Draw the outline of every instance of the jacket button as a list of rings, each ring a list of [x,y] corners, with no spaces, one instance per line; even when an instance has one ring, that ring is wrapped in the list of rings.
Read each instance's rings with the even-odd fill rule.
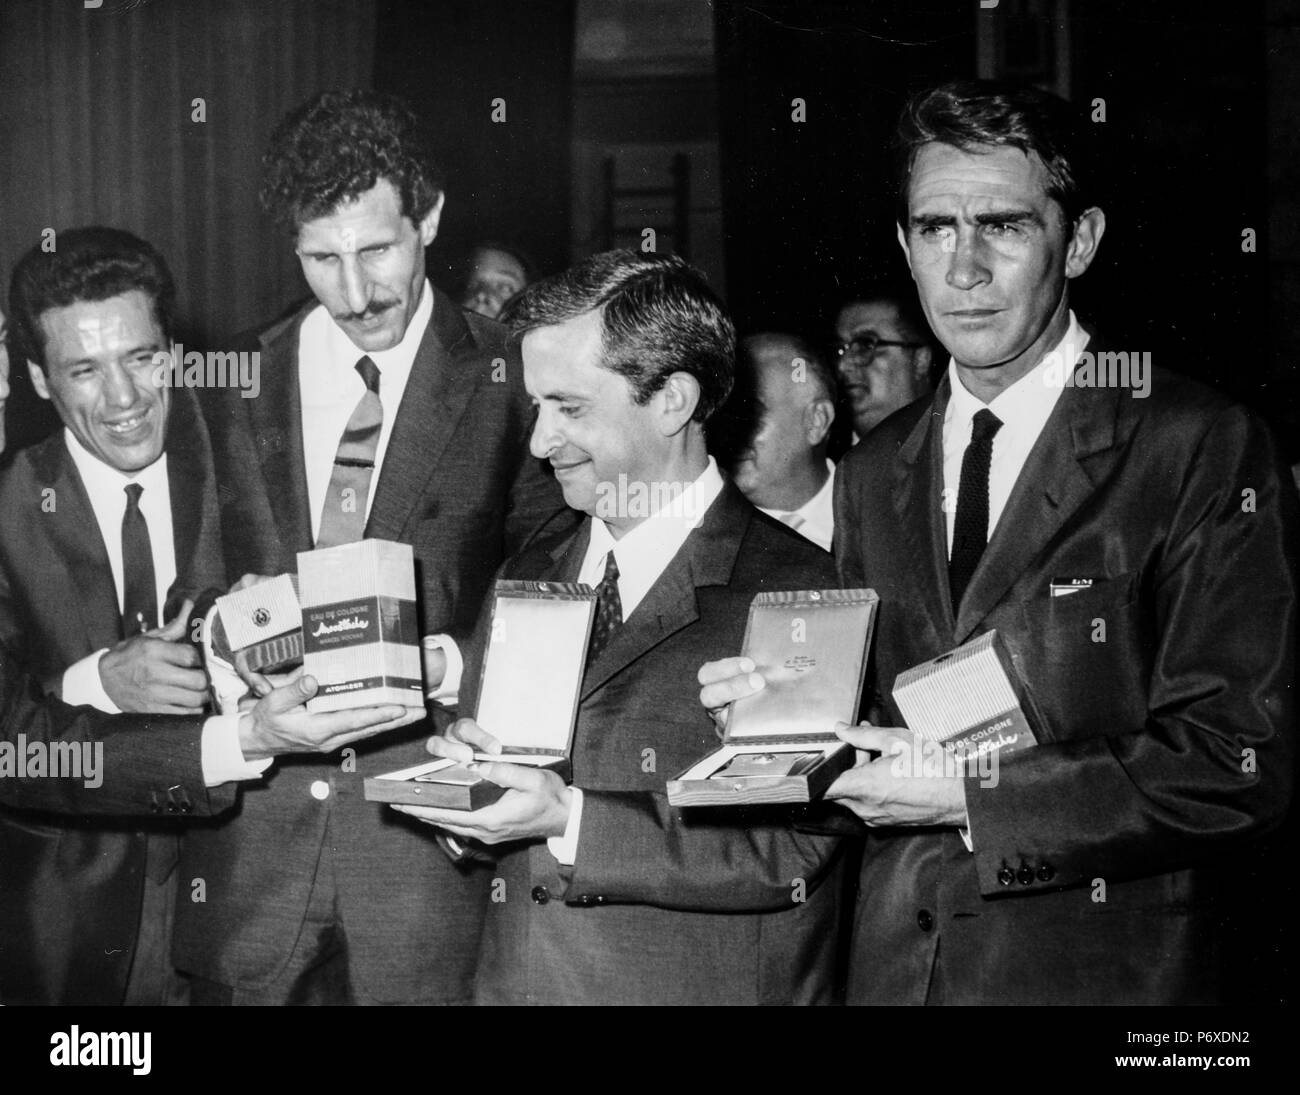
[[[919,928],[924,932],[928,932],[933,928],[934,922],[932,913],[927,909],[922,908],[917,914],[917,923]]]
[[[1000,885],[1005,886],[1009,886],[1013,884],[1016,878],[1015,872],[1008,866],[1004,866],[997,872],[997,879]]]
[[[549,892],[545,886],[539,885],[533,888],[531,892],[531,897],[534,902],[539,905],[544,905],[549,902],[550,898]]]
[[[184,799],[179,804],[180,813],[187,814],[191,813],[194,809],[193,804],[190,800]]]
[[[150,809],[152,813],[158,814],[162,812],[162,805],[157,801],[155,800],[150,803]]]
[[[330,791],[330,786],[326,781],[320,780],[312,782],[309,789],[311,796],[319,801],[324,801],[329,797]]]
[[[1053,867],[1048,864],[1043,864],[1038,868],[1037,875],[1038,880],[1042,882],[1049,882],[1054,878],[1055,872]]]
[[[169,801],[166,808],[168,813],[174,814],[179,812],[179,809],[177,805],[174,801]]]
[[[1017,873],[1018,881],[1023,885],[1028,885],[1032,883],[1034,879],[1034,872],[1032,868],[1026,864],[1021,866]]]

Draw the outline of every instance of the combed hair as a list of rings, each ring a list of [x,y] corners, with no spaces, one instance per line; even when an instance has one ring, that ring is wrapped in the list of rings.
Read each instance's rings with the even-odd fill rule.
[[[675,255],[641,254],[630,249],[600,253],[527,288],[510,304],[510,326],[519,337],[536,328],[560,324],[591,311],[600,311],[602,327],[602,365],[624,377],[631,385],[636,403],[643,405],[663,387],[671,373],[686,372],[698,381],[701,395],[692,420],[704,422],[727,397],[734,379],[735,331],[729,315],[700,272]]]
[[[776,346],[788,347],[792,359],[796,357],[803,359],[808,374],[820,388],[826,398],[835,400],[837,385],[834,372],[829,365],[825,356],[810,340],[797,333],[759,331],[742,338],[739,343],[739,352],[742,359],[747,355],[755,356],[765,349]]]
[[[1047,194],[1061,206],[1070,226],[1093,204],[1093,173],[1087,168],[1092,156],[1088,134],[1073,107],[1061,98],[1032,87],[997,81],[974,80],[949,82],[914,94],[902,108],[896,132],[898,223],[906,227],[908,184],[917,152],[925,143],[938,142],[969,152],[990,146],[1010,146],[1038,156],[1043,163],[1048,177]]]
[[[322,93],[293,111],[275,130],[263,162],[264,176],[260,199],[265,210],[292,233],[304,223],[333,213],[339,206],[366,193],[382,179],[387,179],[399,193],[402,214],[418,226],[442,193],[442,178],[416,117],[405,101],[395,96],[364,90]]]
[[[88,226],[61,231],[55,236],[55,250],[46,252],[39,243],[27,251],[16,265],[10,283],[9,312],[14,348],[21,357],[45,368],[44,339],[39,317],[49,310],[84,301],[102,301],[139,289],[151,300],[155,318],[165,338],[172,339],[176,296],[174,279],[161,254],[147,242],[125,230],[101,226]]]

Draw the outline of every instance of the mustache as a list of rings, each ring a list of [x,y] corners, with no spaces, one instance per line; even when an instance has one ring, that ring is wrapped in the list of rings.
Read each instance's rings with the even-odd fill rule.
[[[371,318],[380,315],[396,306],[397,301],[372,301],[363,312],[358,313],[348,312],[334,315],[335,320],[339,322],[351,321],[356,322]]]

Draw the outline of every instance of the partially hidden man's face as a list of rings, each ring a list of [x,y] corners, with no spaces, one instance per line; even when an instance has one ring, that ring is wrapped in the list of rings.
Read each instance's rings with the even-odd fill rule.
[[[809,405],[819,398],[829,401],[817,382],[803,372],[796,373],[795,365],[800,359],[794,346],[768,346],[754,353],[753,362],[757,378],[756,395],[761,407],[758,423],[749,448],[736,462],[731,470],[734,482],[754,505],[779,508],[792,480],[798,481],[802,468],[821,460],[811,451],[823,438],[810,438]]]
[[[641,483],[647,491],[663,479],[669,459],[669,442],[660,426],[661,390],[645,405],[637,405],[630,382],[602,365],[601,315],[594,310],[557,325],[538,328],[525,334],[522,343],[525,387],[538,412],[530,443],[533,456],[550,461],[569,507],[600,517],[616,528],[629,528],[638,521],[609,509],[609,500],[618,496],[619,477],[625,475],[629,490]]]
[[[848,347],[837,363],[837,374],[848,401],[857,435],[863,436],[893,413],[925,394],[929,389],[930,351],[924,346],[877,345],[870,354],[851,344],[856,340],[872,338],[889,342],[919,342],[905,330],[896,306],[887,300],[853,302],[843,307],[836,320],[836,337],[839,344]]]
[[[521,263],[509,253],[492,248],[480,248],[475,252],[462,301],[462,307],[488,318],[496,319],[507,302],[527,285],[526,274]]]
[[[443,203],[442,195],[418,226],[402,213],[400,195],[388,179],[382,179],[355,200],[344,202],[330,214],[301,224],[296,248],[306,280],[319,301],[358,349],[366,353],[390,349],[400,343],[420,302],[425,276],[425,249],[436,236]]]
[[[7,346],[7,328],[4,313],[0,310],[0,453],[4,452],[6,440],[4,410],[10,392],[9,379],[9,358]]]
[[[159,385],[154,355],[171,349],[157,318],[151,298],[140,289],[104,300],[79,302],[43,311],[37,320],[44,349],[44,366],[29,364],[33,385],[40,397],[50,400],[67,428],[87,450],[104,463],[126,474],[134,473],[154,463],[163,454],[171,392],[165,381]]]
[[[946,144],[930,143],[918,150],[909,180],[908,224],[898,232],[929,324],[959,365],[974,369],[1031,367],[1050,346],[1043,344],[1044,336],[1065,321],[1067,280],[1082,273],[1090,262],[1100,233],[1092,240],[1090,226],[1069,226],[1060,205],[1047,194],[1048,177],[1041,159],[1012,147],[995,146],[970,153]]]

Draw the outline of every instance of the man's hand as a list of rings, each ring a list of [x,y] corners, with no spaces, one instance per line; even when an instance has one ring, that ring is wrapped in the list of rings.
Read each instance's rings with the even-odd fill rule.
[[[313,678],[300,675],[290,683],[275,689],[239,716],[239,741],[245,759],[252,761],[292,752],[329,753],[354,742],[417,720],[423,715],[399,705],[387,705],[324,713],[308,713],[304,703],[316,694],[317,684]]]
[[[230,660],[235,671],[254,696],[261,698],[269,695],[274,686],[267,676],[251,668],[248,663],[246,651],[234,652]],[[230,587],[228,593],[234,593],[273,580],[273,576],[246,573]]]
[[[836,734],[858,750],[855,766],[838,777],[825,793],[826,799],[840,801],[869,826],[967,826],[965,791],[960,766],[947,757],[941,744],[915,738],[909,729],[875,727],[868,723],[854,729],[842,723],[836,726]]]
[[[700,701],[720,730],[725,729],[728,704],[759,691],[767,684],[762,675],[756,671],[755,663],[749,657],[734,657],[706,663],[698,670],[697,678],[701,686]]]
[[[441,645],[434,645],[434,636],[425,636],[422,640],[421,649],[425,694],[427,698],[439,689],[446,675],[447,669],[447,656]]]
[[[201,667],[201,658],[197,650],[185,641],[187,625],[193,602],[187,599],[173,620],[163,626],[121,642],[106,652],[99,661],[99,674],[105,693],[124,712],[143,713],[192,714],[202,709],[207,699],[207,678]]]
[[[570,811],[571,791],[560,777],[552,771],[504,762],[474,761],[474,753],[500,754],[501,746],[498,740],[470,719],[459,719],[449,727],[445,736],[435,736],[426,744],[429,752],[467,765],[491,782],[509,789],[497,802],[473,812],[394,804],[393,808],[464,839],[473,839],[485,844],[495,844],[519,840],[536,840],[562,836],[567,826]]]

